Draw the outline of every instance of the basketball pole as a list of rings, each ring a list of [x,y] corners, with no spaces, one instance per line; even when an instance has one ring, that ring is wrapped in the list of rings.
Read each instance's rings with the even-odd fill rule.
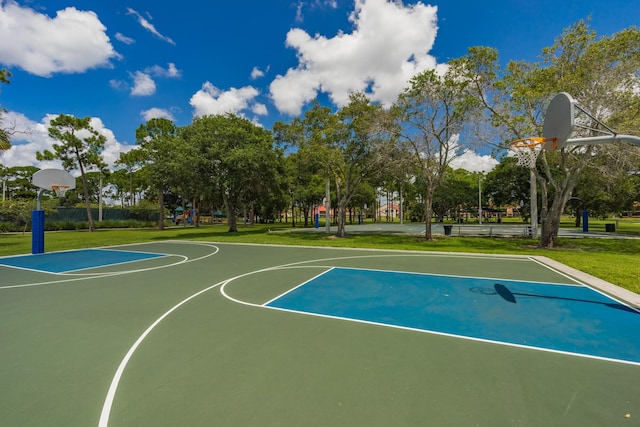
[[[37,198],[37,209],[32,211],[32,254],[40,254],[44,253],[44,246],[45,216],[44,210],[41,210],[41,198],[42,194],[45,190],[41,189],[38,193]]]

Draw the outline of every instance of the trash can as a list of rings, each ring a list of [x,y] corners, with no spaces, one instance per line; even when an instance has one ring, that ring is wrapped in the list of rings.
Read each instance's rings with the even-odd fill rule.
[[[452,230],[453,226],[451,225],[444,225],[444,233],[445,235],[450,236],[452,234]]]
[[[615,232],[615,224],[605,224],[605,231],[608,232]]]

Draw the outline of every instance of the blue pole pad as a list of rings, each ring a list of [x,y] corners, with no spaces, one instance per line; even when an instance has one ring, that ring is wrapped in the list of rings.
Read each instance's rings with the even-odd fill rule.
[[[32,254],[39,254],[44,253],[44,242],[45,220],[45,214],[44,210],[32,210]]]
[[[588,232],[589,230],[589,217],[587,209],[582,211],[582,216],[583,232]]]

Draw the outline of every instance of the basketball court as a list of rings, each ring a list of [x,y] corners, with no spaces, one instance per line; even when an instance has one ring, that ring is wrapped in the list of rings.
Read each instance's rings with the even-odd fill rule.
[[[230,426],[425,425],[538,426],[542,425],[629,426],[640,413],[640,390],[636,380],[640,374],[640,311],[597,280],[541,257],[457,254],[231,244],[163,240],[155,243],[0,258],[0,336],[4,345],[0,357],[0,411],[3,425],[126,426]]]

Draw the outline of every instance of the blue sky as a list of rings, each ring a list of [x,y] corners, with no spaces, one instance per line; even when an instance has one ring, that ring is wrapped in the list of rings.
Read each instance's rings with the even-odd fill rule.
[[[248,0],[183,2],[127,0],[0,0],[0,65],[12,71],[11,84],[0,87],[0,104],[7,109],[1,126],[17,129],[12,138],[13,148],[3,154],[1,161],[4,166],[32,165],[48,168],[57,164],[36,162],[35,152],[49,147],[53,141],[46,134],[49,121],[59,113],[94,117],[93,125],[108,138],[104,157],[111,164],[135,143],[135,129],[151,117],[168,117],[180,126],[189,124],[195,115],[237,113],[269,129],[276,120],[289,120],[300,113],[314,97],[333,107],[340,107],[352,90],[366,90],[374,101],[390,104],[414,72],[445,65],[447,61],[465,54],[468,47],[482,45],[498,48],[502,62],[521,59],[532,61],[568,27],[580,19],[591,17],[591,27],[600,35],[610,35],[640,21],[640,2],[628,0],[540,0],[434,1],[344,0]],[[494,160],[470,153],[461,165],[470,170],[489,170]]]

